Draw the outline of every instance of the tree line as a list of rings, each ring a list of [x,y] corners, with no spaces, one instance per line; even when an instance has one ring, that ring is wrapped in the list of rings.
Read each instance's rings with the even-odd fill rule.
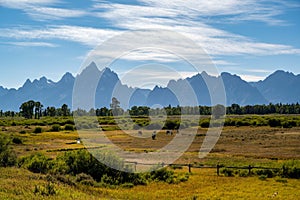
[[[48,107],[44,109],[44,107],[41,102],[37,101],[30,100],[21,104],[19,112],[12,111],[8,111],[4,112],[0,109],[0,117],[10,117],[21,116],[28,119],[32,119],[33,118],[38,119],[43,116],[71,116],[75,115],[80,116],[117,116],[127,114],[125,115],[137,116],[160,115],[213,115],[219,117],[225,114],[232,115],[237,115],[256,114],[260,115],[271,114],[300,114],[300,103],[292,104],[281,104],[283,103],[273,104],[271,103],[267,105],[251,105],[241,106],[237,104],[233,104],[230,106],[224,107],[223,105],[209,106],[179,106],[173,107],[170,105],[166,107],[160,108],[151,108],[147,106],[134,106],[127,110],[122,109],[120,106],[120,102],[114,97],[113,97],[109,108],[105,107],[95,109],[93,108],[88,111],[78,108],[77,110],[71,111],[67,104],[63,104],[59,109],[53,106]]]
[[[43,109],[44,107],[41,102],[37,101],[30,100],[21,104],[19,108],[20,112],[10,111],[3,112],[3,110],[0,110],[0,117],[10,117],[21,116],[27,119],[38,119],[43,116],[52,116],[50,117],[59,116],[71,116],[72,114],[71,110],[69,109],[67,104],[63,104],[60,108],[56,108],[53,106]]]

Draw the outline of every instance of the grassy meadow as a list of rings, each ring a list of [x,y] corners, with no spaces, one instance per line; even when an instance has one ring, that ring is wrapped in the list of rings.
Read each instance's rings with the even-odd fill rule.
[[[199,122],[187,117],[181,120],[184,130],[194,130],[196,135],[193,142],[185,153],[174,163],[179,166],[169,167],[163,173],[169,177],[163,179],[154,173],[141,175],[143,181],[131,177],[130,180],[141,182],[130,184],[126,182],[116,184],[109,179],[94,180],[89,176],[78,173],[67,173],[62,162],[74,157],[76,152],[85,148],[83,144],[77,142],[79,129],[87,134],[100,128],[111,141],[126,151],[139,152],[153,152],[167,144],[177,135],[176,129],[173,135],[166,135],[167,128],[175,127],[181,121],[175,116],[170,118],[170,126],[158,131],[156,141],[151,138],[152,129],[146,128],[151,123],[148,118],[138,117],[133,119],[134,123],[144,126],[143,134],[150,137],[143,138],[130,136],[128,132],[134,135],[138,133],[135,126],[131,126],[127,118],[117,120],[123,124],[121,129],[112,117],[99,117],[95,120],[91,117],[84,117],[75,125],[72,117],[44,117],[39,120],[7,117],[0,119],[0,136],[6,140],[10,150],[15,152],[16,160],[14,166],[1,166],[0,171],[0,199],[272,199],[298,199],[300,194],[300,182],[299,178],[300,170],[300,116],[294,115],[278,115],[250,116],[227,116],[221,137],[210,154],[201,160],[198,155],[207,130],[205,123],[209,119],[202,117]],[[250,166],[263,167],[271,169],[253,169],[250,175],[246,169],[225,168],[228,166],[234,167]],[[36,171],[34,163],[43,163],[49,169],[46,171]],[[190,174],[186,166],[181,167],[180,164],[189,164],[193,166]],[[221,168],[219,177],[215,168],[205,168],[209,167],[216,167],[217,165],[225,167]],[[32,162],[33,158],[40,162]],[[43,155],[36,157],[32,155]],[[122,131],[126,127],[126,132]],[[193,168],[197,166],[202,168]]]

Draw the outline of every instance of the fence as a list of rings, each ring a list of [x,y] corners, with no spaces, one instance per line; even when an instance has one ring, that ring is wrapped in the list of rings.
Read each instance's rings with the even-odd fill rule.
[[[251,170],[253,169],[272,170],[282,170],[282,171],[284,175],[287,170],[284,166],[281,168],[262,167],[256,166],[250,166],[252,165],[244,166],[228,166],[217,164],[219,165],[213,166],[202,166],[190,164],[171,164],[167,165],[163,163],[155,165],[153,164],[147,163],[129,162],[125,162],[128,163],[134,164],[134,169],[136,172],[136,166],[139,165],[143,165],[147,166],[148,165],[166,167],[164,166],[177,167],[186,167],[188,168],[188,172],[190,173],[192,172],[192,168],[197,168],[202,169],[200,168],[212,169],[216,169],[216,173],[219,177],[220,173],[220,169],[222,168],[233,169],[241,169],[248,170],[248,175],[251,175]]]

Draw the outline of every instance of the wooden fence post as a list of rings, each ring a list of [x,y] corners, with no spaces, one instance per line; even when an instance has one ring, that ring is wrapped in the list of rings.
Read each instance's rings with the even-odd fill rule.
[[[191,164],[188,164],[189,173],[191,173]]]
[[[283,165],[282,169],[283,167],[283,176],[286,177],[286,169],[284,165]]]
[[[217,164],[217,176],[219,176],[219,170],[220,166],[221,165]]]
[[[252,168],[250,164],[248,167],[248,175],[251,175],[251,170]]]
[[[136,170],[137,162],[134,162],[134,169],[136,173]]]

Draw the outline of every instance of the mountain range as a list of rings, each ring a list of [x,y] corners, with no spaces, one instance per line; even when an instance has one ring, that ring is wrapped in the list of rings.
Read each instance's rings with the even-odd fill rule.
[[[241,105],[270,104],[268,103],[295,103],[300,102],[300,75],[295,75],[292,73],[279,70],[275,72],[262,81],[254,82],[247,82],[241,79],[239,76],[224,72],[218,77],[209,75],[205,72],[185,79],[174,80],[170,80],[166,87],[155,86],[152,90],[148,89],[135,88],[129,87],[121,82],[117,74],[108,68],[104,68],[101,72],[93,62],[75,77],[70,73],[67,72],[58,82],[54,82],[44,77],[32,81],[27,79],[23,86],[17,89],[8,89],[0,86],[0,110],[11,110],[18,111],[21,104],[26,101],[31,100],[40,101],[45,107],[50,106],[60,107],[65,104],[72,106],[73,87],[76,82],[82,83],[80,86],[80,95],[74,93],[73,103],[79,102],[87,98],[89,90],[95,92],[94,100],[96,108],[109,107],[113,96],[119,100],[122,108],[129,108],[134,105],[141,106],[152,106],[157,104],[163,106],[190,105],[188,93],[187,85],[192,88],[200,105],[211,105],[209,91],[206,85],[206,81],[218,81],[223,80],[228,105],[235,103]],[[97,80],[93,89],[91,82]]]

